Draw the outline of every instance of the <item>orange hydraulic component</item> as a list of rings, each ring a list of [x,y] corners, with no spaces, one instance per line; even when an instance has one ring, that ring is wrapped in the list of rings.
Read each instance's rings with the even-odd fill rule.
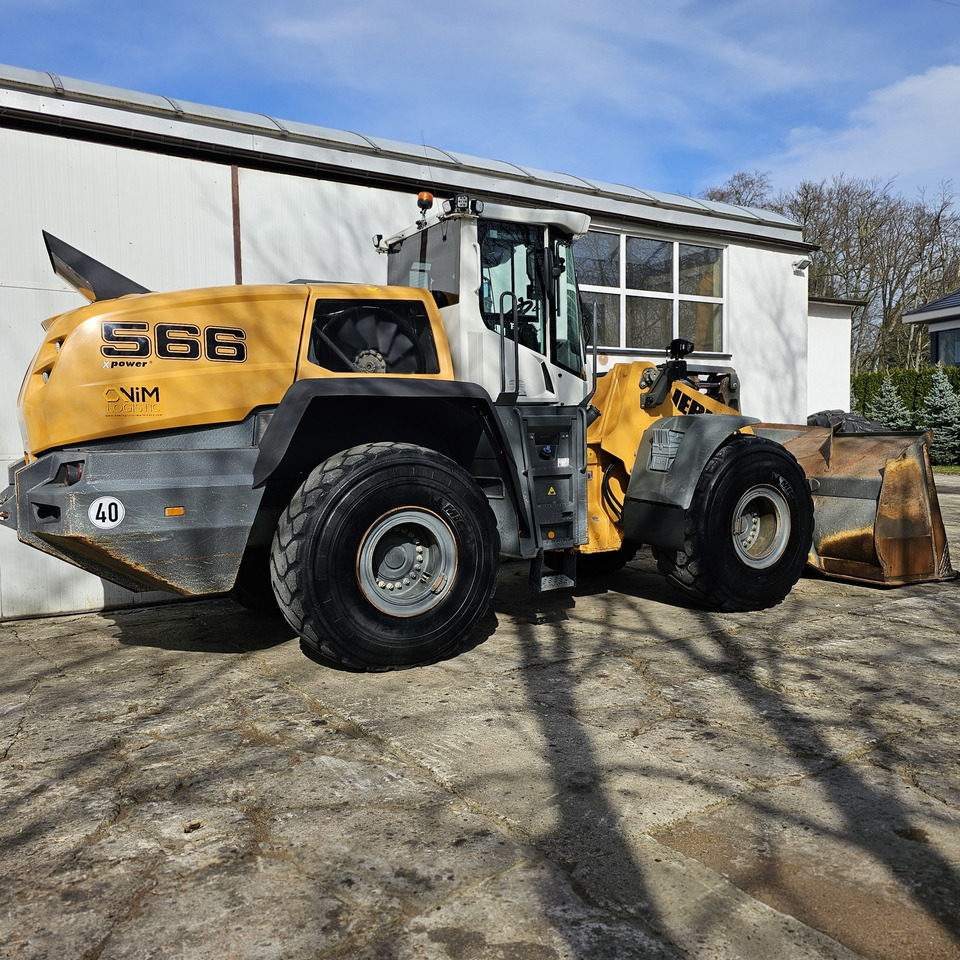
[[[592,403],[600,412],[600,416],[590,425],[587,436],[588,542],[578,549],[583,553],[594,553],[619,549],[623,541],[623,528],[620,519],[624,497],[642,433],[655,422],[669,416],[702,413],[739,413],[734,409],[700,391],[694,378],[673,382],[663,402],[655,406],[643,407],[642,400],[649,390],[657,368],[653,363],[637,361],[629,364],[618,364],[598,380]]]

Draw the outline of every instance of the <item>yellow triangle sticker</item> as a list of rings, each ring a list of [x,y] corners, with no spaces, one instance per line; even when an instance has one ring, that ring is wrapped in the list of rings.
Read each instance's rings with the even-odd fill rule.
[[[548,490],[547,493],[548,496],[555,496],[556,494],[555,488],[551,486]]]

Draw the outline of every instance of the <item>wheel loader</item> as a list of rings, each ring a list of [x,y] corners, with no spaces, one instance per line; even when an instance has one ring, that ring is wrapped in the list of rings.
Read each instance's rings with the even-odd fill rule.
[[[579,575],[607,576],[649,544],[664,575],[698,604],[725,611],[761,609],[781,602],[809,564],[826,574],[888,585],[952,576],[924,434],[839,435],[829,428],[766,424],[741,413],[737,372],[690,362],[691,341],[674,341],[664,362],[618,364],[602,376],[588,375],[590,333],[576,283],[571,243],[589,229],[586,214],[498,205],[456,195],[434,214],[432,196],[421,194],[416,225],[373,242],[388,261],[386,286],[308,281],[154,293],[52,235],[44,234],[52,267],[91,302],[51,319],[18,396],[25,457],[10,469],[10,485],[0,496],[0,520],[24,542],[134,591],[161,589],[186,596],[232,591],[243,603],[275,603],[312,654],[354,669],[379,670],[431,663],[459,652],[491,601],[502,557],[529,560],[533,590],[573,587]]]

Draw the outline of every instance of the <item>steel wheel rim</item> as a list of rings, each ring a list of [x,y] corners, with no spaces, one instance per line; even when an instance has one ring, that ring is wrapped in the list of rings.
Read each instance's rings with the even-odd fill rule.
[[[380,611],[392,616],[405,617],[417,616],[431,610],[447,595],[455,579],[458,562],[457,542],[452,530],[442,518],[431,511],[414,507],[401,507],[385,513],[373,523],[364,536],[357,554],[357,576],[360,587],[369,602]]]
[[[734,510],[731,525],[732,543],[738,559],[747,566],[756,569],[765,569],[777,563],[786,552],[791,532],[791,516],[788,503],[780,491],[770,485],[757,485],[747,490],[740,498]]]

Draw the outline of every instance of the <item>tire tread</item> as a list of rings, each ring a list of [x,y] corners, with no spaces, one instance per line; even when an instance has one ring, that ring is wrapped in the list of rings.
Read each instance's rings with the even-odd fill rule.
[[[352,669],[374,671],[394,669],[391,665],[367,661],[360,657],[352,656],[328,637],[329,628],[322,625],[306,595],[308,576],[304,568],[307,541],[311,535],[311,521],[320,503],[359,469],[370,470],[381,460],[395,458],[398,453],[416,453],[437,461],[439,454],[411,444],[379,441],[356,446],[333,456],[316,467],[305,480],[279,518],[270,557],[271,580],[282,611],[289,624],[299,633],[301,640],[327,661]],[[435,657],[415,664],[422,665],[449,656],[468,641],[465,636],[450,644]],[[496,585],[496,569],[483,598],[484,610],[489,603]],[[448,461],[449,466],[460,472],[472,482],[471,478],[452,461]],[[496,529],[491,512],[489,520],[496,535]],[[328,601],[322,600],[321,606],[327,607]]]
[[[684,546],[680,551],[655,547],[653,552],[660,572],[673,586],[702,605],[720,612],[731,612],[762,609],[774,606],[782,602],[792,586],[760,601],[747,603],[741,598],[732,597],[712,573],[713,567],[707,554],[703,522],[710,493],[724,471],[751,445],[755,445],[755,449],[775,447],[794,463],[800,477],[804,476],[794,457],[778,444],[760,438],[741,436],[734,438],[719,450],[707,463],[698,482],[693,499],[684,519]],[[793,517],[793,523],[806,523],[808,519],[803,516]],[[809,520],[812,528],[812,505]]]

